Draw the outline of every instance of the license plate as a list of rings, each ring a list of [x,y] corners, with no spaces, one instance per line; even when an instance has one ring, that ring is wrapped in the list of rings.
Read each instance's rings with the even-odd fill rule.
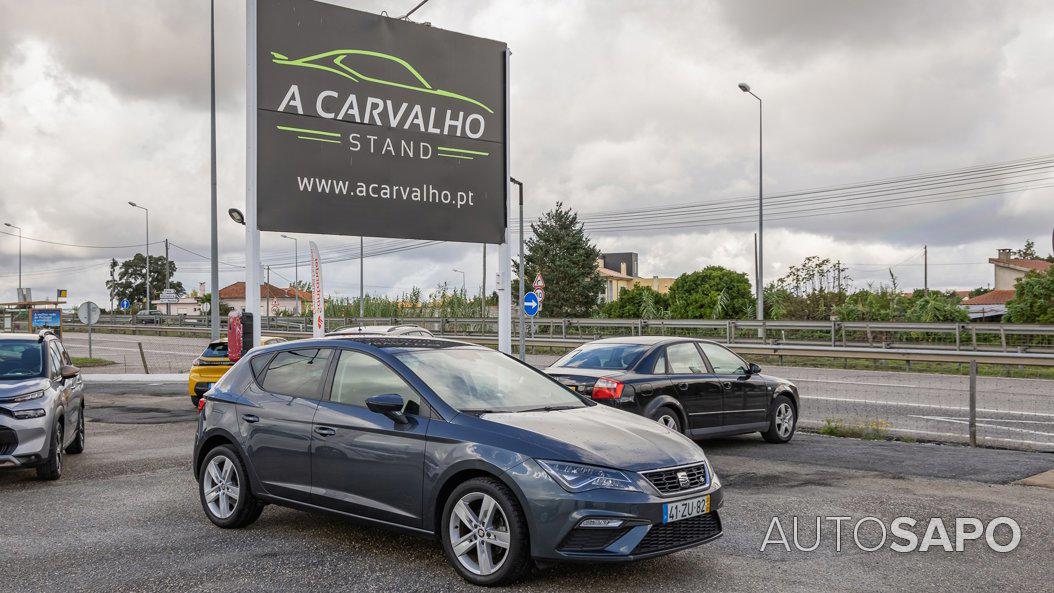
[[[663,523],[669,523],[705,514],[710,512],[710,495],[705,495],[700,497],[663,504]]]

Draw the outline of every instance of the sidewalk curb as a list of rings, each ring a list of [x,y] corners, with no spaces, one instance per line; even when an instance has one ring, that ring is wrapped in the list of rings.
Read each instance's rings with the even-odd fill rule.
[[[170,373],[168,374],[110,374],[101,373],[97,374],[83,374],[81,375],[85,383],[148,383],[171,382],[187,382],[189,378],[189,374]]]

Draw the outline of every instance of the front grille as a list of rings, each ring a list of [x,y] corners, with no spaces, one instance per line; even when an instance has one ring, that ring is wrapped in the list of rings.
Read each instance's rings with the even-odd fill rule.
[[[721,524],[717,512],[711,512],[706,514],[670,523],[653,525],[649,531],[634,550],[633,554],[648,554],[677,548],[706,540],[721,534]]]
[[[661,494],[672,494],[704,487],[709,484],[709,477],[705,462],[696,465],[678,468],[658,470],[641,473]],[[680,474],[686,476],[686,482],[682,482]]]
[[[5,427],[0,427],[0,455],[9,455],[17,448],[18,442],[17,433],[12,429]]]
[[[572,530],[559,546],[560,550],[574,552],[603,550],[629,531],[631,527],[624,527],[616,529],[600,528],[576,528]]]

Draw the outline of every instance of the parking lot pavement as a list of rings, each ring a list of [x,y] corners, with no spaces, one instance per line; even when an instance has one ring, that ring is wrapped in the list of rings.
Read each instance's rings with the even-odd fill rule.
[[[1008,483],[1054,467],[1054,455],[978,450],[949,446],[866,442],[802,434],[788,445],[768,445],[754,435],[703,443],[725,483],[724,537],[713,544],[652,560],[624,565],[559,565],[537,570],[510,591],[734,591],[1045,590],[1054,577],[1054,490]],[[87,453],[67,457],[65,475],[55,483],[37,482],[31,472],[0,473],[0,498],[4,509],[0,543],[4,563],[3,590],[18,591],[438,591],[447,592],[472,590],[449,569],[436,542],[338,518],[269,507],[257,523],[243,530],[220,530],[209,523],[200,509],[189,467],[194,415],[187,398],[156,386],[146,391],[117,386],[93,386],[89,395]],[[844,530],[863,517],[874,516],[886,522],[903,515],[924,523],[934,516],[953,528],[953,517],[1012,517],[1021,525],[1021,545],[1002,555],[971,541],[963,554],[941,550],[895,554],[887,545],[874,553],[859,550],[845,531],[837,553],[832,522],[822,522],[820,545],[813,552],[787,551],[780,545],[761,547],[773,517],[779,517],[789,540],[793,516],[800,520],[799,543],[808,548],[814,540],[816,517],[852,517]],[[873,525],[862,528],[861,538],[868,547],[879,541]]]

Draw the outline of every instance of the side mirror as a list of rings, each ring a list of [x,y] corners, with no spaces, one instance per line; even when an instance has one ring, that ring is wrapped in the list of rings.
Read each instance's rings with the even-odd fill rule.
[[[78,367],[71,365],[64,365],[60,370],[60,374],[63,380],[70,379],[75,377],[79,375],[80,371]]]
[[[404,406],[403,398],[397,394],[384,394],[371,397],[366,400],[366,404],[368,409],[373,412],[382,414],[393,420],[398,424],[404,424],[409,422],[402,410]]]
[[[758,364],[754,363],[749,363],[747,371],[750,375],[760,374],[762,370]]]

